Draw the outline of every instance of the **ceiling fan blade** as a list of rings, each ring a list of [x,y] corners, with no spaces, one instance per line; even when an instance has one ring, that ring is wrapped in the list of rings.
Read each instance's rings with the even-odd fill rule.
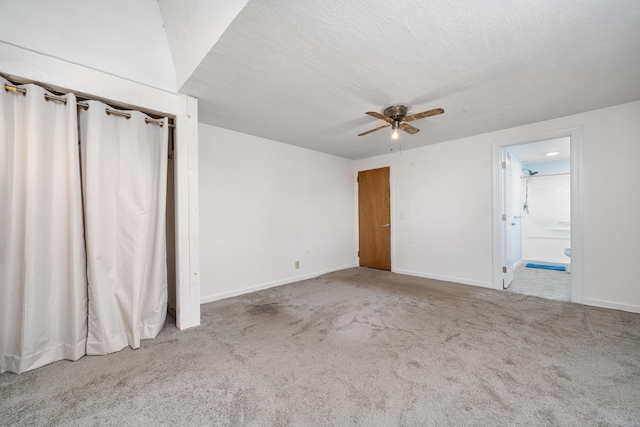
[[[400,129],[412,135],[420,131],[420,130],[406,123],[401,123],[399,126]]]
[[[444,110],[440,108],[436,108],[428,111],[426,111],[408,116],[404,119],[404,121],[409,122],[415,120],[424,118],[444,113]]]
[[[376,112],[366,112],[365,114],[369,115],[376,118],[383,120],[389,123],[392,123],[394,120],[392,118],[388,117]]]
[[[373,129],[360,134],[357,135],[359,136],[363,136],[376,131],[390,126],[390,124],[387,124]]]

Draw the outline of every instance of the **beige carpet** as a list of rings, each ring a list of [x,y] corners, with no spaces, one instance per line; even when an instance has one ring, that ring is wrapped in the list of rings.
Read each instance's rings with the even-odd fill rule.
[[[77,362],[60,362],[20,375],[0,374],[0,425],[298,425],[364,425],[368,426],[423,425],[640,425],[640,315],[542,299],[505,292],[356,268],[285,286],[203,305],[203,326],[180,333],[169,324],[155,340],[145,341],[139,350],[128,349],[108,356],[86,357]]]

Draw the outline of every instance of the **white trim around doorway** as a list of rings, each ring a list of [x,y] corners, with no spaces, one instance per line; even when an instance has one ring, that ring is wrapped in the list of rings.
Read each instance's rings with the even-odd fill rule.
[[[500,230],[501,226],[501,181],[500,177],[501,163],[501,148],[563,137],[570,137],[571,206],[571,302],[583,304],[583,268],[584,252],[583,229],[583,210],[582,206],[583,196],[582,170],[583,166],[581,150],[582,140],[582,128],[570,128],[547,133],[530,135],[524,137],[492,141],[492,178],[493,182],[492,191],[492,228],[493,242],[492,246],[493,252],[492,256],[493,262],[493,289],[503,289],[501,251],[502,242]]]

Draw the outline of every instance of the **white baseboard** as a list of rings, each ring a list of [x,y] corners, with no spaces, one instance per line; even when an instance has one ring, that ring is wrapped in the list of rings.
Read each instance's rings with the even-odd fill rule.
[[[408,270],[400,269],[394,269],[393,272],[395,273],[438,280],[463,284],[482,287],[489,288],[494,288],[493,282],[486,282],[463,278],[450,276],[445,276],[430,274]]]
[[[525,263],[525,261],[521,259],[515,263],[512,267],[513,270],[514,268],[514,270]]]
[[[636,313],[640,313],[640,306],[609,301],[589,298],[583,298],[583,304],[586,305],[604,308],[615,309],[630,312]]]
[[[292,283],[317,277],[324,274],[356,267],[358,267],[358,264],[353,264],[307,274],[261,284],[255,285],[240,289],[228,292],[201,297],[200,302],[202,304],[220,300],[241,295],[275,287]]]

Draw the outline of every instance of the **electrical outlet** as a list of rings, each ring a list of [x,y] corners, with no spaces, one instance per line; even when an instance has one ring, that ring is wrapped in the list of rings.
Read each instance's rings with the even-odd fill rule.
[[[295,268],[297,271],[300,267],[300,263],[299,261],[295,261]]]

